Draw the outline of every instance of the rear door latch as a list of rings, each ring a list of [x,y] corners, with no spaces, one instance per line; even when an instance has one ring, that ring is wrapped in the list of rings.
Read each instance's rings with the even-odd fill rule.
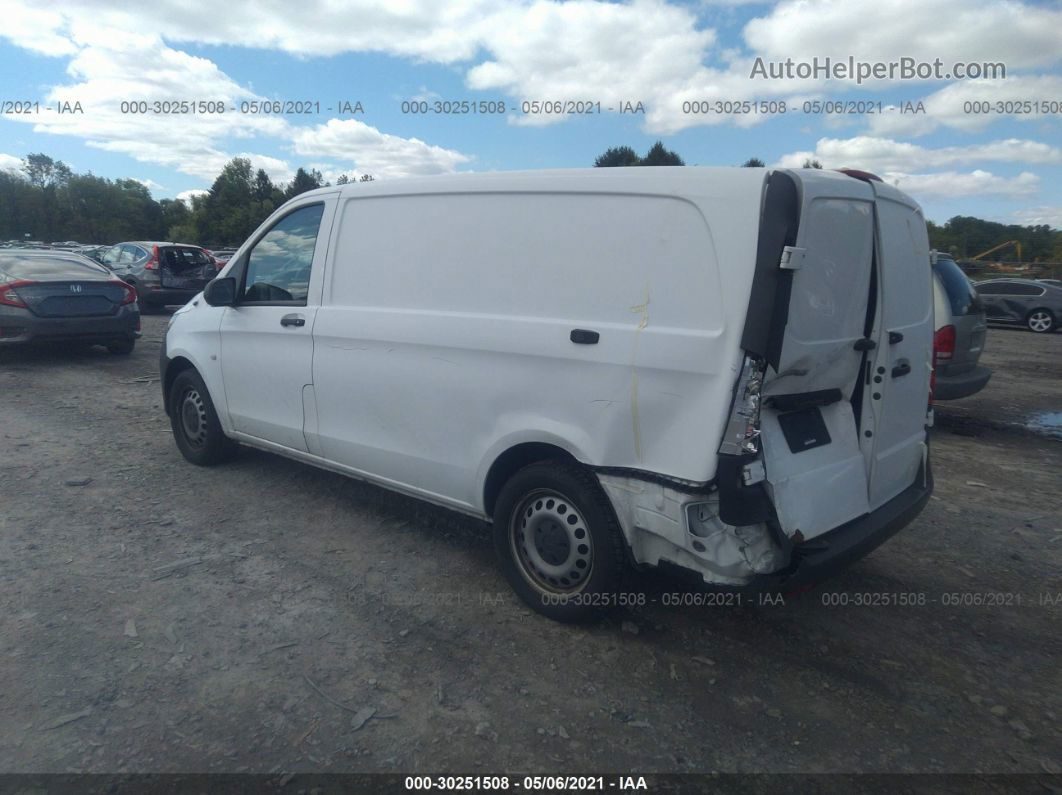
[[[783,249],[778,268],[790,270],[800,270],[807,252],[806,248],[786,245]]]

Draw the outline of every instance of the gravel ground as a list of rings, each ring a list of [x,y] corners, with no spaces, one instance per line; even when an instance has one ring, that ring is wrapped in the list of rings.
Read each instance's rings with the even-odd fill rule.
[[[640,578],[651,603],[588,628],[558,625],[529,612],[511,595],[494,565],[489,536],[482,524],[278,457],[249,450],[225,467],[201,470],[182,461],[160,406],[156,355],[167,318],[150,316],[133,357],[93,352],[0,349],[0,772],[126,772],[357,771],[489,774],[504,772],[984,772],[1049,774],[1062,770],[1062,632],[1062,500],[1062,448],[1057,437],[1027,427],[1038,415],[1062,410],[1062,336],[993,328],[984,359],[995,375],[980,396],[938,407],[934,446],[936,494],[919,520],[869,557],[818,589],[779,602],[723,607],[663,606],[676,585],[655,575]]]

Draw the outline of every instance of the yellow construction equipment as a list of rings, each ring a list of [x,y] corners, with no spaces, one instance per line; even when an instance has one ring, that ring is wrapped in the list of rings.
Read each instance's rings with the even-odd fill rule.
[[[1010,240],[991,248],[977,255],[970,258],[970,261],[975,261],[996,251],[1010,245],[1014,245],[1016,249],[1018,263],[1022,261],[1021,246],[1020,242],[1015,240]]]

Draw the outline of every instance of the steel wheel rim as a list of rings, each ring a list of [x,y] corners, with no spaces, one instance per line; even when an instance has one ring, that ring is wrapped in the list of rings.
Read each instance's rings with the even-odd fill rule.
[[[190,388],[183,395],[180,408],[180,420],[181,428],[187,442],[193,447],[200,448],[206,443],[207,435],[207,415],[204,401],[196,389]]]
[[[1042,311],[1038,311],[1031,314],[1029,318],[1029,325],[1032,330],[1039,332],[1047,331],[1050,327],[1051,323],[1051,319],[1047,312]]]
[[[571,500],[558,492],[547,489],[539,489],[528,494],[520,502],[510,521],[509,535],[513,556],[525,579],[542,593],[567,594],[580,592],[585,586],[593,566],[593,543],[585,518]]]

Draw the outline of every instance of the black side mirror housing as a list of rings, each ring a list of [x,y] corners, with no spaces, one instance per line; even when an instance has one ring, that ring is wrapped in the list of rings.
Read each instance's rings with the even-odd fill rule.
[[[207,304],[214,306],[234,306],[236,297],[236,280],[232,277],[225,277],[212,279],[204,289],[203,297]]]

